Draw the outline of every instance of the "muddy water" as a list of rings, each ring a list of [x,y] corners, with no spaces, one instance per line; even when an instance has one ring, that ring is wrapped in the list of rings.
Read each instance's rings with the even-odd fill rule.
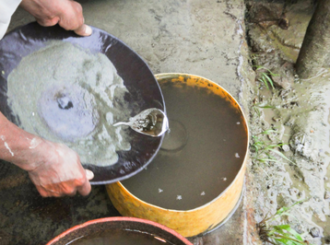
[[[164,239],[158,237],[150,234],[136,231],[122,230],[112,231],[100,232],[90,236],[81,239],[68,244],[77,245],[96,245],[94,244],[101,245],[162,245],[166,244],[170,245],[173,243],[170,243]]]
[[[184,85],[177,87],[170,82],[161,85],[166,103],[167,111],[170,122],[169,140],[165,139],[166,150],[161,150],[148,168],[130,179],[123,181],[123,185],[132,193],[139,198],[147,202],[167,209],[184,210],[194,209],[211,201],[221,194],[233,180],[240,168],[245,155],[247,138],[243,125],[241,113],[233,108],[228,101],[210,92],[204,88],[195,88]],[[177,141],[187,137],[187,141],[181,150],[175,150]],[[175,147],[171,148],[168,143],[172,137],[176,139],[172,143]],[[176,126],[183,125],[185,133]]]

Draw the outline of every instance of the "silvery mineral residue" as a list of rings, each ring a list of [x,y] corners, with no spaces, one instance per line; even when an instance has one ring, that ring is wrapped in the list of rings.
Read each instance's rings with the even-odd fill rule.
[[[122,80],[111,61],[103,54],[91,54],[67,42],[52,42],[46,47],[23,58],[19,65],[8,77],[8,100],[13,112],[18,118],[23,129],[29,132],[40,136],[51,141],[64,143],[74,150],[79,154],[82,163],[96,164],[102,166],[114,164],[118,159],[117,151],[130,149],[129,141],[124,129],[120,127],[116,128],[111,125],[115,122],[129,117],[130,112],[128,106],[123,97],[127,90]]]

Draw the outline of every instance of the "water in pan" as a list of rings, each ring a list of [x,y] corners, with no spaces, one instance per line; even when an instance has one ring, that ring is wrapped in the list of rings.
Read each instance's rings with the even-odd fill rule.
[[[232,106],[229,101],[211,92],[205,88],[192,87],[184,84],[178,86],[171,82],[166,82],[161,85],[166,104],[168,117],[170,121],[170,133],[166,137],[160,151],[152,163],[143,171],[137,175],[121,183],[134,195],[142,200],[166,209],[187,210],[199,207],[215,199],[225,190],[234,179],[242,165],[247,145],[247,136],[242,115],[240,111]]]

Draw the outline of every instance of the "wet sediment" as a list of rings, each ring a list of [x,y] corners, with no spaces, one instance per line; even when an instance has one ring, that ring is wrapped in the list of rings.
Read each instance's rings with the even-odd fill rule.
[[[312,244],[326,244],[330,243],[329,212],[329,180],[330,174],[329,167],[329,104],[329,71],[327,67],[318,70],[318,74],[308,79],[301,79],[295,73],[295,65],[302,43],[305,31],[313,13],[315,6],[313,1],[302,1],[291,4],[248,1],[249,9],[247,21],[251,63],[256,72],[256,82],[251,84],[252,90],[250,102],[250,126],[252,137],[250,144],[252,153],[251,173],[255,181],[251,185],[252,194],[255,204],[255,218],[259,222],[272,215],[281,207],[289,207],[298,202],[289,212],[289,216],[283,215],[272,224],[288,224],[305,239]],[[275,16],[272,24],[266,23],[266,12],[271,13]],[[274,88],[264,78],[265,74],[272,80]],[[285,19],[288,24],[285,28],[279,24]],[[255,9],[264,10],[257,13]]]

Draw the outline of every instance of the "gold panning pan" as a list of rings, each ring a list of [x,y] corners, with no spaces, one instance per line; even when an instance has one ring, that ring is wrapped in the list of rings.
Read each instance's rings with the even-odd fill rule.
[[[161,74],[155,75],[161,87],[164,97],[170,129],[163,142],[161,149],[151,164],[137,175],[125,181],[107,185],[107,190],[112,203],[122,215],[148,219],[164,225],[176,231],[186,237],[191,237],[210,231],[224,222],[236,208],[241,196],[245,173],[249,134],[246,120],[242,110],[238,103],[227,91],[217,84],[205,78],[193,75],[183,74]]]

